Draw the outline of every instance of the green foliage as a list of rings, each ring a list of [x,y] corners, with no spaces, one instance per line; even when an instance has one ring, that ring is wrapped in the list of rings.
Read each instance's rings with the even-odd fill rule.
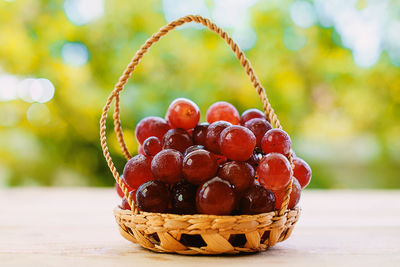
[[[74,25],[66,18],[61,1],[0,1],[0,71],[22,77],[48,78],[55,86],[55,97],[45,104],[50,112],[50,120],[28,121],[26,114],[31,104],[18,99],[0,103],[0,152],[0,183],[11,186],[28,185],[81,185],[100,186],[114,184],[102,154],[99,141],[99,118],[107,97],[127,64],[141,44],[160,27],[166,24],[159,1],[107,1],[104,16],[82,26]],[[296,153],[308,161],[314,170],[311,187],[323,188],[366,187],[390,188],[399,187],[400,155],[400,69],[392,65],[384,54],[375,66],[363,69],[354,64],[351,52],[336,43],[334,30],[316,25],[306,29],[296,27],[288,17],[287,1],[267,7],[261,1],[250,9],[250,23],[257,35],[257,44],[246,53],[266,89],[269,98],[285,129],[292,137]],[[203,121],[207,107],[215,101],[224,100],[233,103],[241,112],[248,108],[262,108],[256,92],[228,46],[215,33],[190,27],[172,32],[150,50],[134,73],[122,94],[121,119],[128,147],[133,154],[139,148],[134,138],[134,127],[141,118],[150,115],[163,116],[170,102],[178,96],[188,97],[200,105]],[[88,46],[89,62],[82,66],[72,66],[64,62],[61,55],[62,46],[69,42],[78,42]],[[107,125],[110,150],[117,167],[122,170],[124,162],[110,120]],[[290,51],[284,44],[284,34],[300,34],[306,37],[306,44],[297,51]]]

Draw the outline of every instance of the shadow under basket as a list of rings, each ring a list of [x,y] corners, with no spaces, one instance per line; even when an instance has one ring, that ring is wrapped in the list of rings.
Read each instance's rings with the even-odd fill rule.
[[[131,210],[123,210],[118,207],[113,211],[121,234],[124,238],[132,242],[137,243],[144,247],[153,251],[160,252],[184,254],[188,255],[203,254],[228,254],[247,253],[263,251],[279,242],[283,241],[288,238],[291,234],[300,214],[300,209],[287,210],[283,216],[278,216],[278,211],[254,215],[225,216],[207,215],[200,214],[190,215],[179,215],[173,214],[141,212],[138,214],[133,214]]]

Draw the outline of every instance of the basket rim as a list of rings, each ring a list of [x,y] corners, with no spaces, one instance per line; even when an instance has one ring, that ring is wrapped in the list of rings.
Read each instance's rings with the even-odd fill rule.
[[[129,213],[135,216],[141,215],[144,216],[156,216],[167,217],[172,219],[177,218],[178,219],[185,218],[197,218],[220,219],[228,219],[226,218],[242,219],[246,218],[247,219],[262,217],[272,215],[273,218],[278,218],[285,217],[287,213],[294,212],[299,212],[303,209],[298,205],[292,209],[286,209],[283,215],[279,216],[279,210],[275,210],[270,212],[248,215],[250,214],[234,215],[223,215],[201,214],[184,214],[162,213],[157,213],[151,212],[139,211],[135,214],[132,210],[125,210],[118,206],[114,208],[114,212],[117,212],[129,214]]]

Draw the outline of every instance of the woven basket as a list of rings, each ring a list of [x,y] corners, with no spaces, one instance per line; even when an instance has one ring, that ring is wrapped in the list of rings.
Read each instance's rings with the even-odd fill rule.
[[[103,109],[100,125],[101,146],[111,172],[127,198],[132,210],[123,210],[118,207],[113,211],[121,234],[126,239],[153,251],[184,254],[230,254],[255,252],[262,251],[289,237],[299,217],[300,209],[296,208],[291,210],[287,210],[292,184],[292,178],[286,189],[284,199],[280,210],[256,215],[222,216],[197,214],[193,215],[181,215],[161,213],[152,213],[139,211],[122,180],[113,162],[108,149],[106,139],[106,118],[112,102],[115,98],[114,129],[123,153],[128,161],[131,157],[124,140],[120,122],[120,93],[133,71],[149,48],[170,31],[185,23],[194,22],[201,24],[218,34],[230,47],[241,64],[261,99],[266,117],[274,128],[282,128],[268,100],[265,92],[248,60],[228,34],[209,20],[197,15],[189,15],[171,22],[163,27],[143,44],[125,70],[109,97]],[[292,155],[288,156],[293,168]]]

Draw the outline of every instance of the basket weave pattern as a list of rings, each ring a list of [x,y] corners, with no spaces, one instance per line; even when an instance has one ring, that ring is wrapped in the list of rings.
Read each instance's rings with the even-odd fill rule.
[[[114,129],[122,151],[128,161],[131,157],[125,142],[120,121],[120,94],[132,73],[150,47],[170,31],[183,24],[191,22],[199,23],[218,34],[229,45],[242,66],[260,97],[263,104],[264,113],[273,127],[282,129],[279,121],[269,102],[264,89],[260,83],[250,63],[238,46],[224,31],[209,20],[197,15],[189,15],[171,22],[163,27],[143,44],[134,56],[108,98],[100,121],[100,136],[103,152],[112,174],[124,193],[132,209],[131,211],[117,208],[113,211],[122,236],[129,240],[153,251],[184,254],[219,254],[226,253],[233,254],[243,252],[253,252],[262,251],[289,237],[299,217],[300,209],[287,210],[293,179],[286,188],[281,208],[277,211],[254,215],[225,216],[207,215],[182,215],[144,212],[139,211],[134,201],[130,196],[128,190],[122,181],[109,152],[106,139],[106,119],[113,100],[115,99],[114,122]],[[204,244],[198,247],[187,245],[184,240],[185,235],[198,235]],[[245,240],[239,245],[235,244],[230,238],[239,235]],[[292,165],[292,155],[288,155],[289,160]]]
[[[158,252],[166,252],[184,254],[234,254],[244,252],[255,252],[265,250],[276,243],[287,239],[290,235],[298,219],[299,213],[298,209],[288,211],[284,216],[277,217],[275,212],[253,215],[227,216],[205,215],[190,215],[158,214],[143,212],[137,215],[132,216],[131,211],[123,210],[116,208],[114,212],[121,234],[125,238],[146,248]],[[183,245],[180,241],[183,234],[196,235],[200,235],[206,244],[204,247],[192,247]],[[232,235],[238,234],[244,234],[246,238],[246,242],[241,246],[234,246],[228,241]],[[151,235],[156,233],[159,240],[155,240]],[[263,236],[266,236],[265,240],[261,240]]]

